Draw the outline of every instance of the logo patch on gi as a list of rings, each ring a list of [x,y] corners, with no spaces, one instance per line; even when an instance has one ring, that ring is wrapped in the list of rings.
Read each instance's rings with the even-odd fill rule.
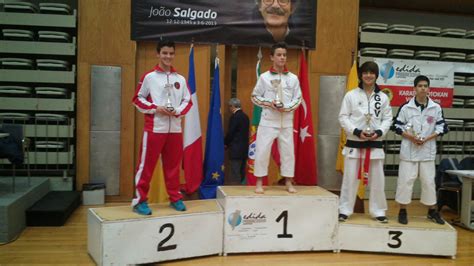
[[[179,82],[175,82],[174,85],[175,88],[179,90],[180,88],[180,83]]]
[[[351,154],[353,153],[353,149],[351,148],[349,151],[350,155]]]
[[[387,95],[390,101],[393,99],[393,93],[391,89],[389,88],[385,88],[381,90],[381,91]]]
[[[434,117],[432,116],[428,116],[427,119],[426,118],[428,124],[433,124],[434,122]]]

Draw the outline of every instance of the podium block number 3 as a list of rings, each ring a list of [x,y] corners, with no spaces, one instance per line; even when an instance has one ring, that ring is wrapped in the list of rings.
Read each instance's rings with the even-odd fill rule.
[[[277,224],[278,223],[283,219],[283,234],[278,234],[277,237],[280,238],[293,238],[293,235],[287,233],[288,217],[288,211],[286,210],[280,214],[276,220]]]
[[[389,231],[389,243],[386,244],[391,248],[397,248],[401,247],[402,243],[400,236],[402,235],[402,231]]]
[[[168,234],[163,240],[159,242],[157,249],[158,252],[162,251],[166,251],[173,250],[177,248],[177,246],[176,244],[170,245],[165,246],[166,243],[173,237],[174,233],[174,225],[170,223],[165,223],[167,224],[163,224],[160,228],[159,233],[162,234],[164,230],[168,228],[170,229]]]

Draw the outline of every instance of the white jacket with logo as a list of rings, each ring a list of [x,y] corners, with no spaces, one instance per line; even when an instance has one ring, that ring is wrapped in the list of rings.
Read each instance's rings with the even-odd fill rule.
[[[441,106],[429,98],[425,107],[422,112],[420,107],[415,104],[415,96],[412,99],[401,106],[394,121],[392,129],[398,134],[401,135],[403,131],[407,130],[406,126],[409,122],[412,125],[411,134],[416,133],[425,138],[434,133],[435,131],[438,135],[442,135],[448,132],[448,128],[443,116],[443,112]],[[413,143],[408,138],[402,138],[400,153],[400,159],[408,161],[430,161],[435,160],[436,152],[436,139],[431,139],[420,146]]]
[[[269,127],[286,128],[293,127],[293,114],[295,109],[301,104],[302,96],[298,77],[286,69],[280,74],[272,68],[272,69],[261,74],[252,93],[251,99],[253,103],[263,108],[259,125]],[[284,112],[280,112],[269,107],[267,105],[272,103],[273,100],[275,100],[278,90],[273,87],[271,81],[281,79],[281,92],[280,99],[283,104]]]
[[[174,68],[171,68],[171,71],[167,73],[157,65],[153,70],[143,75],[137,87],[135,95],[133,99],[133,103],[139,111],[145,114],[145,122],[144,131],[159,133],[178,133],[182,132],[181,125],[181,117],[188,112],[192,105],[190,92],[184,77],[176,72]],[[156,112],[157,106],[166,106],[168,97],[176,111],[176,116],[169,116]],[[171,84],[173,88],[165,89],[165,84]]]
[[[392,120],[392,111],[389,99],[385,93],[381,92],[377,85],[369,97],[364,90],[358,87],[346,93],[342,102],[339,117],[340,124],[346,133],[347,139],[346,145],[343,151],[343,155],[347,155],[353,158],[357,158],[361,157],[360,148],[373,148],[371,155],[371,159],[383,159],[384,157],[382,142],[391,126]],[[374,141],[364,141],[354,134],[356,130],[363,130],[368,127],[366,117],[367,113],[371,114],[370,127],[382,135]]]

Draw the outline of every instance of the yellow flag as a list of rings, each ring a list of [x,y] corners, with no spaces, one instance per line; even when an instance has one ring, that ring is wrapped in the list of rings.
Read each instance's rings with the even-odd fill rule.
[[[148,203],[157,203],[168,202],[169,200],[164,180],[163,170],[161,160],[161,158],[158,163],[156,165],[155,169],[153,173],[152,179],[150,183],[150,189],[148,195]]]
[[[341,130],[340,139],[338,147],[337,159],[336,164],[336,171],[343,173],[344,169],[344,156],[342,155],[342,151],[345,145],[346,141],[346,136],[345,132],[342,128]],[[356,61],[354,61],[349,73],[347,81],[346,90],[346,92],[358,87],[358,82],[357,65]],[[362,199],[364,198],[365,190],[365,186],[364,188],[363,182],[359,182],[359,186],[357,195]]]

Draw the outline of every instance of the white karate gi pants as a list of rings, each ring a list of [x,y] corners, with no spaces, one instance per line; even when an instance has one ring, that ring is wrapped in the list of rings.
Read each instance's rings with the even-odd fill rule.
[[[384,216],[387,209],[387,205],[384,187],[385,179],[383,168],[384,159],[370,159],[370,167],[368,179],[368,184],[370,189],[369,208],[369,212],[372,217]],[[353,212],[359,184],[358,174],[359,172],[359,158],[349,158],[346,154],[344,164],[344,172],[341,190],[339,208],[339,213],[349,216],[354,213]]]
[[[293,131],[293,127],[282,128],[259,126],[257,130],[256,145],[256,150],[254,168],[254,175],[257,177],[263,177],[268,175],[268,169],[272,145],[275,139],[277,138],[281,164],[280,171],[281,176],[292,178],[294,174],[295,159],[294,152]]]

